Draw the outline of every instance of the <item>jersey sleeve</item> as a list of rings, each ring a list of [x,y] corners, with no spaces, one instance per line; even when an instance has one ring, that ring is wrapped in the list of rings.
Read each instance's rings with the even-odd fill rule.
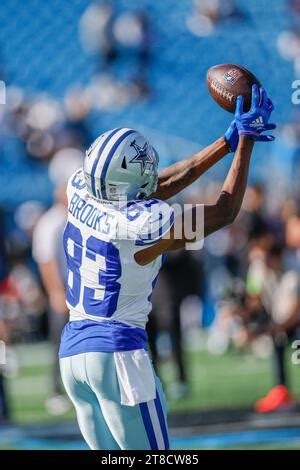
[[[145,217],[145,221],[138,231],[135,243],[136,246],[148,246],[159,242],[171,229],[174,223],[174,210],[166,202],[155,199],[151,199],[143,202],[143,210]]]

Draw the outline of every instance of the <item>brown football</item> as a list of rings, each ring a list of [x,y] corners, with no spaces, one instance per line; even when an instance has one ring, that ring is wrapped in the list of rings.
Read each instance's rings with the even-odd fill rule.
[[[219,64],[221,65],[216,65],[208,69],[206,77],[207,86],[212,97],[222,108],[232,113],[235,113],[235,108],[237,96],[242,95],[244,98],[244,111],[248,111],[251,107],[252,85],[256,84],[260,87],[260,83],[256,77],[249,71],[243,67],[233,64]]]

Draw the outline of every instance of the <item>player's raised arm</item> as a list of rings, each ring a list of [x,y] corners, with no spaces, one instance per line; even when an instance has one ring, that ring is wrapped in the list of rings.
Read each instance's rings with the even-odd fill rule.
[[[236,150],[238,143],[238,133],[235,122],[234,120],[224,135],[211,144],[195,154],[181,161],[176,163],[165,169],[159,174],[156,192],[150,196],[156,198],[163,200],[170,198],[178,193],[188,186],[190,185],[228,153]]]
[[[224,137],[219,137],[215,142],[193,155],[164,169],[159,175],[157,189],[152,196],[153,197],[163,200],[170,198],[178,193],[191,184],[222,158],[230,151],[227,143]]]
[[[268,135],[262,135],[261,132],[265,130],[274,129],[276,125],[268,124],[269,117],[273,109],[273,104],[268,98],[264,89],[261,89],[259,94],[257,86],[253,85],[252,104],[250,111],[246,113],[243,112],[243,98],[240,96],[237,101],[235,120],[239,135],[239,144],[219,197],[214,205],[204,205],[203,217],[197,220],[197,215],[198,207],[195,206],[182,214],[181,226],[184,226],[184,218],[188,216],[187,212],[192,211],[190,219],[192,222],[192,232],[195,234],[193,239],[186,238],[183,232],[179,239],[174,228],[170,232],[169,236],[163,239],[158,243],[150,248],[140,251],[135,254],[135,258],[138,263],[143,265],[148,263],[164,252],[176,250],[184,247],[187,242],[194,242],[208,235],[233,222],[237,215],[240,209],[246,189],[250,159],[255,141],[272,141],[275,137]]]

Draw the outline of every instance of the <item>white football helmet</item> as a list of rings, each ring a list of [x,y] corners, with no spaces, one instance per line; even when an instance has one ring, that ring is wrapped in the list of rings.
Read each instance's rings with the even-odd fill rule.
[[[158,163],[158,154],[148,141],[137,131],[127,128],[118,128],[109,131],[103,134],[97,139],[93,143],[86,153],[84,164],[84,174],[88,190],[92,197],[102,200],[108,200],[115,201],[125,199],[129,200],[145,198],[156,190],[158,177],[157,169]]]

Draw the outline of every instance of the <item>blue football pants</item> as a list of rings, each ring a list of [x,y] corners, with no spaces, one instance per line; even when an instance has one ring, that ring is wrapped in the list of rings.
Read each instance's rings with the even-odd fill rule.
[[[156,376],[156,399],[133,406],[126,406],[121,404],[120,392],[113,353],[89,352],[60,359],[60,364],[62,379],[66,390],[75,407],[79,426],[82,434],[89,447],[94,450],[163,450],[169,448],[168,430],[166,417],[167,411],[167,405],[160,381]]]

